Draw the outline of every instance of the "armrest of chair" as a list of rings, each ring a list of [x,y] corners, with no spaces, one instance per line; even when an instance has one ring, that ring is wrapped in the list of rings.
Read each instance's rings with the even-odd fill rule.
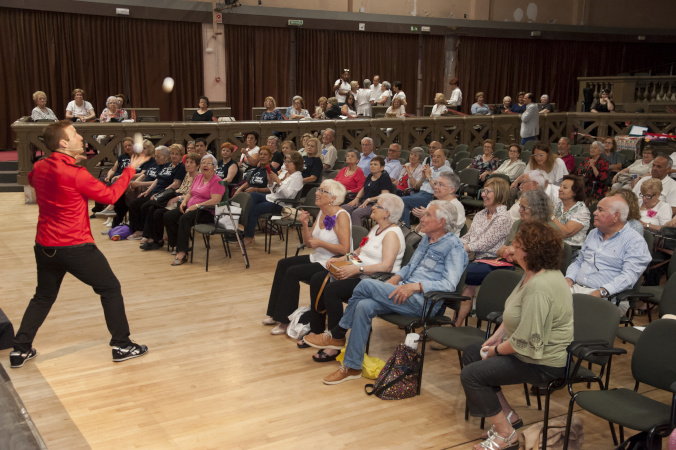
[[[502,324],[503,320],[503,316],[501,312],[499,312],[495,311],[488,314],[487,317],[489,324],[489,326],[494,323],[498,325]]]
[[[642,292],[635,290],[627,290],[616,294],[616,302],[618,305],[621,301],[634,299],[635,300],[640,300],[649,299],[655,296],[651,293],[646,292]]]
[[[620,348],[613,348],[607,341],[601,340],[588,340],[586,341],[574,341],[569,345],[567,349],[569,353],[582,359],[587,359],[591,356],[604,356],[626,354],[627,350]]]
[[[450,308],[457,311],[460,307],[461,301],[471,300],[471,297],[463,296],[460,294],[454,292],[436,291],[431,291],[424,294],[425,300],[431,302],[430,309],[431,309],[440,301],[442,301],[446,307]]]
[[[394,273],[384,272],[377,272],[366,276],[368,276],[372,279],[376,279],[384,282],[388,280],[393,276],[394,276]]]

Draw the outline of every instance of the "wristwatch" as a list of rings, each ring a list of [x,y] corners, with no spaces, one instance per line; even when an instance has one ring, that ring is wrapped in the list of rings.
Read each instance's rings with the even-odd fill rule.
[[[601,294],[602,297],[607,298],[609,297],[609,293],[605,288],[601,287],[599,290]]]
[[[364,267],[362,266],[360,266],[359,269],[360,274],[364,274]]]

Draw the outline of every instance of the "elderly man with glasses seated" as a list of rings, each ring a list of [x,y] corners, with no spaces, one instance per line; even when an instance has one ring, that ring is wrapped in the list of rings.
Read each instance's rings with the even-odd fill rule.
[[[558,200],[559,187],[549,183],[544,173],[537,169],[536,171],[530,172],[528,176],[519,186],[519,190],[518,197],[521,197],[522,193],[538,189],[543,190],[552,202],[555,205]],[[516,201],[509,211],[510,216],[513,221],[520,220],[519,203],[520,202]]]
[[[617,195],[604,198],[599,202],[594,213],[594,223],[596,227],[588,235],[578,255],[569,266],[566,273],[566,279],[573,293],[582,293],[610,299],[617,294],[633,286],[651,261],[651,256],[645,239],[629,226],[626,223],[629,212],[629,206],[623,198]],[[622,314],[625,314],[629,307],[628,301],[623,301],[618,305]]]
[[[432,165],[426,164],[423,172],[423,176],[413,189],[420,189],[418,193],[403,198],[405,208],[402,217],[402,219],[407,226],[410,226],[410,213],[412,209],[419,207],[426,207],[434,198],[434,188],[436,181],[443,172],[453,172],[451,168],[445,165],[446,160],[446,156],[443,150],[436,150],[432,156]]]

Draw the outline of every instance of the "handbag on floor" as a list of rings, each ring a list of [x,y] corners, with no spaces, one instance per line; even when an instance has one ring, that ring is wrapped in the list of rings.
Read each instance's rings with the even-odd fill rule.
[[[126,240],[132,233],[129,226],[125,224],[116,226],[110,229],[108,233],[110,239],[115,241]]]
[[[234,231],[237,229],[242,211],[241,206],[237,203],[231,201],[230,206],[226,205],[216,205],[214,213],[214,219],[218,227],[223,228],[227,230]]]
[[[384,400],[394,400],[410,398],[416,396],[419,382],[418,378],[421,358],[417,351],[403,344],[399,344],[394,353],[388,360],[384,367],[377,378],[374,384],[366,384],[365,389],[367,395],[375,395]]]
[[[540,450],[542,447],[542,438],[543,422],[539,422],[529,427],[519,434],[519,450]],[[547,436],[547,449],[556,450],[563,450],[566,420],[564,419],[556,418],[549,420],[549,424]],[[584,440],[583,425],[579,415],[575,414],[572,417],[571,424],[569,444],[568,448],[572,450],[575,449],[581,449]]]

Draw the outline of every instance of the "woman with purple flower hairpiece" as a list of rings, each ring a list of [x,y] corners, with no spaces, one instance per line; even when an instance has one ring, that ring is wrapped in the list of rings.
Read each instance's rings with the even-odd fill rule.
[[[351,265],[344,265],[334,272],[335,278],[321,290],[324,280],[313,277],[310,287],[312,291],[321,291],[321,295],[311,297],[310,334],[320,335],[325,332],[328,316],[328,330],[333,329],[338,325],[343,315],[343,304],[348,302],[361,279],[376,273],[391,273],[400,271],[406,246],[403,233],[398,224],[404,209],[403,200],[395,194],[380,194],[372,208],[370,216],[376,223],[367,236],[363,238],[358,248],[351,254],[332,258],[326,263],[327,270],[335,261],[352,261]],[[324,348],[313,355],[313,360],[317,362],[334,361],[340,352],[339,350]],[[301,348],[310,347],[301,339],[297,346]]]
[[[285,258],[280,260],[277,265],[270,294],[267,311],[267,316],[263,321],[263,325],[276,325],[270,332],[274,335],[284,334],[290,321],[288,317],[297,309],[299,300],[300,281],[310,282],[311,286],[311,298],[316,300],[318,293],[313,288],[315,278],[323,281],[328,272],[326,264],[333,256],[346,254],[352,250],[350,215],[340,207],[344,200],[346,189],[342,184],[334,180],[325,180],[315,192],[315,204],[320,209],[313,226],[309,226],[310,213],[302,211],[299,216],[302,227],[303,241],[308,248],[314,249],[314,254]]]

